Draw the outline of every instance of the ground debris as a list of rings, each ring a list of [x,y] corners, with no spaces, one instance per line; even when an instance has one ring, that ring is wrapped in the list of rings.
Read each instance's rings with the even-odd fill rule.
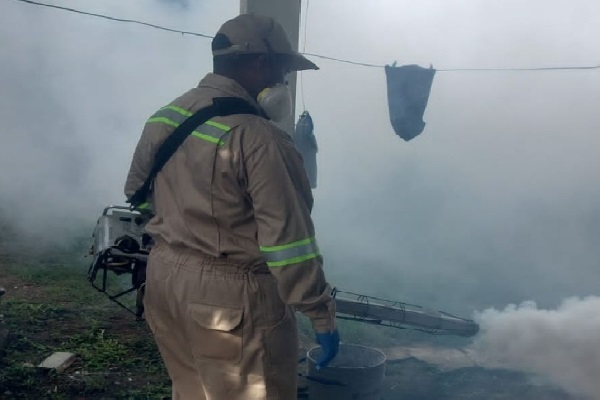
[[[74,363],[75,359],[75,354],[68,352],[55,352],[50,356],[46,358],[43,362],[38,365],[38,368],[47,369],[53,369],[58,372],[62,372],[66,370],[70,366]]]

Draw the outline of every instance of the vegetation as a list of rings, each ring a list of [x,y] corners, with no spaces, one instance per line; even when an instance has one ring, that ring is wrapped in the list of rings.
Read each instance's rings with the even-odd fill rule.
[[[4,313],[4,323],[10,332],[9,343],[4,355],[0,357],[0,397],[4,399],[72,399],[76,398],[111,399],[157,399],[170,395],[170,383],[155,345],[145,323],[136,321],[132,315],[117,306],[91,287],[86,280],[87,265],[83,259],[68,251],[62,254],[47,255],[45,259],[4,255],[0,265],[0,284],[7,288],[6,298],[0,305],[0,313]],[[51,371],[45,373],[34,367],[56,351],[68,351],[77,355],[77,361],[62,374]]]
[[[11,332],[8,346],[0,357],[0,399],[161,399],[170,396],[170,382],[150,333],[145,324],[92,288],[86,279],[88,261],[81,257],[87,252],[88,238],[76,240],[68,246],[50,251],[32,251],[26,244],[10,245],[0,237],[0,284],[8,290],[0,305],[0,315]],[[526,375],[516,372],[470,367],[447,371],[413,358],[388,361],[382,395],[383,399],[440,400],[477,399],[496,400],[504,399],[537,400],[571,400],[575,398],[553,388],[533,385]],[[343,341],[377,347],[398,346],[431,340],[431,336],[418,333],[368,325],[350,321],[338,321]],[[67,351],[77,355],[76,362],[63,372],[42,371],[35,366],[56,351]],[[313,333],[308,320],[299,315],[302,348],[314,347]],[[453,343],[449,340],[443,339],[446,345]],[[442,337],[434,342],[440,345]],[[114,277],[113,283],[120,283]]]

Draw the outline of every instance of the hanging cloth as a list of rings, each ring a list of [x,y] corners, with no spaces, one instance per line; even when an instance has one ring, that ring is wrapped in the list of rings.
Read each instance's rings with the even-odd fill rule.
[[[296,147],[302,156],[303,157],[304,165],[312,189],[317,187],[317,156],[318,148],[316,138],[314,134],[314,123],[308,111],[304,111],[300,116],[295,128],[293,137]]]
[[[436,70],[431,67],[427,69],[414,65],[409,65],[396,67],[395,63],[391,66],[385,66],[389,112],[392,126],[396,134],[406,141],[409,141],[419,135],[425,127],[425,123],[422,119],[426,108],[433,80]]]

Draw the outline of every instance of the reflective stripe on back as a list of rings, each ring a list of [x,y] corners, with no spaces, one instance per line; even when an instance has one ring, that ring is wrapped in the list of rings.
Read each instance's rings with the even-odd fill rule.
[[[194,130],[190,135],[203,140],[221,146],[226,138],[227,134],[232,129],[229,126],[209,120]],[[194,114],[189,111],[175,106],[170,105],[160,109],[146,122],[151,123],[162,123],[176,128],[188,118]]]
[[[215,123],[212,121],[208,121],[203,124],[193,131],[191,135],[215,144],[221,145],[231,128],[221,124]]]
[[[156,122],[161,122],[166,123],[171,126],[178,126],[185,121],[188,117],[192,115],[190,112],[175,106],[167,106],[162,108],[153,115],[148,121],[149,123]]]

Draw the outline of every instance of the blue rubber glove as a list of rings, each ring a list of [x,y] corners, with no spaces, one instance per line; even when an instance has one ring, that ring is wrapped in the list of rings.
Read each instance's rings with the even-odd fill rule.
[[[316,333],[316,342],[320,345],[322,350],[321,355],[316,362],[316,369],[319,370],[327,366],[335,357],[338,353],[339,349],[339,345],[340,339],[337,329],[332,332],[324,333]]]

